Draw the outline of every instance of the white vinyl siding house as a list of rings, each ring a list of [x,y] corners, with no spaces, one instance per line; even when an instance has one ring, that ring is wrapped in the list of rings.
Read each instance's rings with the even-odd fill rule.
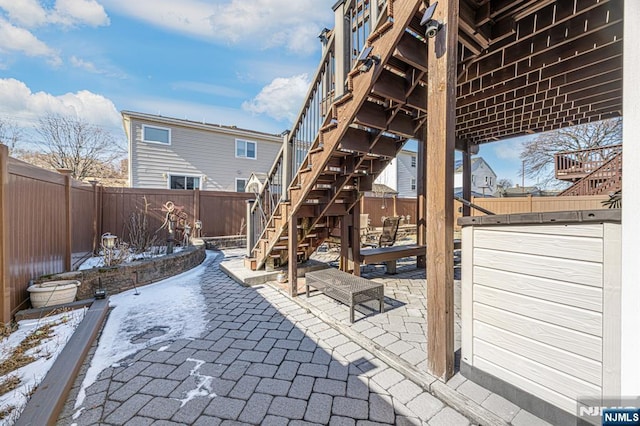
[[[123,111],[122,114],[129,145],[129,182],[132,187],[141,188],[198,189],[220,191],[237,191],[240,187],[240,181],[246,183],[254,172],[267,173],[282,145],[282,136],[225,126],[197,122],[128,111]]]

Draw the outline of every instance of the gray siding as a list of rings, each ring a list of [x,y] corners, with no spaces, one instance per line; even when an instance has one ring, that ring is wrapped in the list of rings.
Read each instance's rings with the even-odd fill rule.
[[[417,178],[417,163],[415,168],[411,166],[411,157],[418,154],[407,151],[402,151],[396,156],[397,164],[397,185],[398,197],[403,198],[416,198],[416,190],[411,188],[411,180]]]
[[[281,146],[281,142],[271,140],[267,137],[262,137],[240,133],[235,135],[209,130],[143,120],[132,117],[131,175],[131,186],[138,188],[168,188],[168,175],[206,176],[201,185],[202,190],[235,191],[235,178],[249,179],[253,172],[268,172]],[[152,143],[142,141],[142,124],[171,129],[171,145]],[[235,158],[235,138],[257,142],[257,159]]]

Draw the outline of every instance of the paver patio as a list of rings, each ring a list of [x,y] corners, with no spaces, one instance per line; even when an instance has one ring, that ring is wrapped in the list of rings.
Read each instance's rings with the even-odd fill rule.
[[[60,425],[126,424],[135,425],[189,424],[200,425],[236,424],[294,425],[313,424],[427,424],[465,425],[471,423],[468,419],[425,390],[423,383],[367,348],[339,326],[313,313],[270,284],[247,288],[239,285],[220,270],[219,265],[223,258],[221,254],[202,276],[202,291],[208,307],[207,332],[196,340],[183,339],[154,345],[102,372],[95,383],[88,388],[82,412],[72,410],[81,376],[59,420]],[[424,350],[424,342],[417,339],[424,327],[419,320],[424,311],[412,290],[419,287],[419,278],[404,278],[403,272],[393,278],[386,291],[400,303],[383,316],[377,313],[353,324],[354,331],[378,341],[396,339],[384,346],[412,365],[422,365],[417,352]],[[516,425],[538,420],[533,416],[494,395],[486,395],[482,403],[495,412],[503,412]],[[457,376],[448,383],[473,394],[472,383]],[[334,303],[325,313],[341,321],[343,307]],[[242,256],[244,251],[233,250],[225,252],[227,259]],[[309,298],[322,307],[323,296]],[[348,325],[348,308],[344,307],[344,322]]]

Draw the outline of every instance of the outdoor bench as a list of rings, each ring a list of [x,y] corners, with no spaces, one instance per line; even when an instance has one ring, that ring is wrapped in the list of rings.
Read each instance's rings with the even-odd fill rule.
[[[360,252],[359,260],[362,265],[384,262],[386,266],[386,274],[396,274],[396,261],[402,258],[414,256],[424,256],[426,253],[426,245],[411,244],[409,245],[405,245],[375,248],[371,249],[361,249]]]
[[[354,323],[354,309],[355,305],[374,300],[378,300],[380,313],[384,313],[384,288],[382,283],[378,283],[331,268],[323,270],[306,273],[306,296],[310,297],[310,287],[314,288],[328,296],[350,307],[350,322]]]

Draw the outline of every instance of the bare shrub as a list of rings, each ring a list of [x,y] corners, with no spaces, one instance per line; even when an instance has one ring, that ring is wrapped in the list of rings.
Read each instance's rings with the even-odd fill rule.
[[[146,196],[144,196],[144,209],[139,208],[130,214],[129,221],[127,225],[129,236],[129,243],[135,254],[143,253],[149,250],[156,242],[158,234],[149,232],[148,216],[150,203],[147,202]]]

